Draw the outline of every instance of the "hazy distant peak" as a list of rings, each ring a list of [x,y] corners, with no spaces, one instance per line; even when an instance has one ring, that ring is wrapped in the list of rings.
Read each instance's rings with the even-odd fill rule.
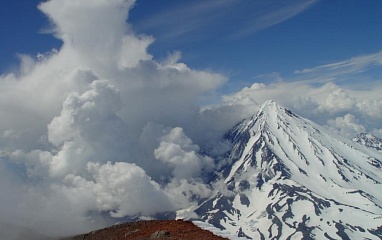
[[[379,151],[382,151],[382,139],[375,136],[371,134],[367,133],[361,133],[354,138],[353,137],[353,141],[357,142],[361,144]]]

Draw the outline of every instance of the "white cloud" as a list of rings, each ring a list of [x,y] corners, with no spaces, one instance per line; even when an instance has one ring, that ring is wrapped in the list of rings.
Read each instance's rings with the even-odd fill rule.
[[[373,54],[358,56],[348,59],[333,63],[323,65],[301,70],[295,70],[296,78],[313,83],[327,83],[334,82],[334,83],[346,85],[352,88],[368,90],[374,85],[365,84],[361,84],[367,82],[374,82],[372,83],[380,82],[381,78],[378,70],[382,64],[382,52],[378,52]]]
[[[283,2],[275,1],[268,1],[261,9],[265,12],[257,11],[256,5],[265,4],[259,2],[255,4],[254,11],[249,21],[244,22],[243,27],[239,28],[239,32],[235,33],[235,37],[240,37],[247,36],[256,32],[270,27],[276,25],[289,19],[310,8],[320,0],[310,0],[306,1],[294,0],[292,1]]]
[[[139,213],[152,214],[188,205],[193,192],[204,192],[203,196],[209,195],[208,186],[204,186],[203,171],[211,168],[211,159],[198,153],[199,148],[185,133],[190,134],[197,139],[201,139],[205,128],[199,121],[199,108],[196,104],[199,98],[214,91],[226,81],[226,76],[209,71],[191,69],[180,61],[181,54],[176,52],[163,62],[156,62],[146,48],[154,41],[153,37],[135,34],[126,19],[135,1],[115,0],[51,0],[40,4],[39,8],[50,18],[55,36],[64,42],[60,49],[41,54],[36,57],[20,56],[21,64],[17,72],[0,76],[2,87],[0,91],[0,165],[6,174],[2,174],[0,189],[1,193],[11,193],[0,198],[0,219],[38,228],[46,224],[52,234],[82,232],[113,222],[98,212],[103,211],[109,212],[111,217],[122,217]],[[155,159],[154,150],[160,148],[162,140],[164,151],[173,143],[181,148],[179,157],[186,157],[185,163],[192,167],[191,175],[178,161],[172,161],[178,156],[164,157],[162,161]],[[174,194],[183,188],[188,192],[180,205]],[[6,209],[23,209],[23,214],[11,213]],[[12,201],[8,196],[17,196],[18,201]],[[23,189],[19,191],[11,191],[6,188]],[[177,134],[175,129],[184,129]]]
[[[372,118],[377,119],[377,120],[382,118],[382,99],[364,99],[364,100],[357,103],[357,108],[361,111],[368,115]]]
[[[184,179],[188,180],[188,179],[200,177],[203,169],[211,170],[213,167],[213,160],[206,156],[202,156],[198,154],[199,148],[197,145],[193,144],[192,140],[185,135],[183,129],[179,128],[174,128],[166,135],[161,138],[159,147],[154,150],[154,154],[157,159],[164,162],[169,164],[173,169],[173,174],[176,180]]]
[[[78,1],[70,0],[55,0],[42,3],[38,7],[52,20],[55,35],[64,42],[64,47],[76,50],[78,60],[83,64],[90,63],[96,65],[106,64],[118,66],[118,62],[119,52],[123,46],[124,38],[127,28],[125,21],[128,16],[128,12],[134,3],[133,0],[126,1],[122,0],[116,0],[112,1],[100,0],[95,1],[85,0]]]
[[[167,39],[172,38],[177,38],[202,29],[207,25],[212,25],[227,12],[227,9],[231,9],[234,4],[235,6],[235,1],[231,0],[222,0],[220,1],[207,0],[203,1],[196,1],[189,4],[179,4],[160,12],[159,14],[152,15],[139,22],[135,22],[135,26],[145,32],[160,29],[159,37]]]
[[[83,135],[94,134],[94,131],[98,131],[99,138],[102,138],[102,131],[105,127],[109,127],[116,124],[119,128],[119,131],[123,129],[122,122],[116,115],[122,105],[119,93],[113,86],[108,84],[108,81],[95,81],[90,84],[91,89],[85,92],[81,95],[74,93],[70,94],[64,102],[60,116],[55,117],[48,126],[48,133],[49,141],[56,145],[59,145],[65,141],[73,139],[77,135],[81,134]],[[88,136],[89,138],[94,136]]]
[[[297,113],[314,121],[322,125],[326,125],[341,134],[347,137],[352,136],[363,131],[372,132],[378,136],[382,136],[380,122],[382,114],[382,99],[381,94],[382,90],[381,79],[378,71],[372,72],[381,65],[382,61],[381,52],[378,53],[355,57],[338,62],[297,71],[295,73],[296,75],[288,79],[284,79],[276,73],[277,79],[268,84],[260,83],[262,82],[253,83],[251,87],[246,87],[239,91],[222,97],[225,106],[234,104],[243,106],[243,109],[252,109],[256,110],[258,106],[267,100],[271,99],[293,110]],[[258,81],[269,78],[269,75],[265,75],[255,78]],[[250,112],[243,110],[242,113],[249,116]]]
[[[123,217],[127,215],[133,216],[137,214],[150,215],[158,212],[158,210],[165,211],[173,210],[173,206],[168,196],[160,187],[156,182],[152,181],[142,168],[134,164],[119,162],[114,164],[108,163],[101,165],[97,163],[88,162],[87,169],[92,176],[92,180],[87,180],[81,177],[72,175],[67,175],[64,180],[65,184],[62,188],[65,194],[72,202],[72,204],[79,204],[90,203],[90,208],[88,205],[88,210],[92,210],[92,204],[96,205],[97,211],[110,211],[111,217]]]
[[[328,120],[328,124],[333,130],[338,131],[342,135],[350,139],[357,135],[358,134],[367,130],[364,126],[360,125],[358,120],[354,116],[350,114],[347,114],[342,117],[338,117],[334,119],[330,119]]]
[[[205,184],[199,179],[179,179],[181,180],[172,181],[167,185],[165,189],[167,193],[171,196],[174,205],[179,209],[183,209],[188,208],[197,204],[197,202],[204,198],[204,199],[209,197],[213,194],[213,190],[210,185]]]
[[[271,99],[289,108],[297,113],[322,125],[328,125],[347,137],[365,131],[379,133],[381,128],[380,124],[381,114],[381,98],[380,94],[382,88],[377,82],[368,90],[350,88],[345,86],[341,87],[333,83],[319,84],[310,84],[310,81],[294,81],[290,82],[281,82],[268,84],[254,83],[251,87],[247,87],[236,93],[229,95],[223,96],[224,105],[241,104],[245,106],[241,112],[248,117],[253,114],[260,105],[267,100]],[[351,125],[349,115],[358,119],[357,125]],[[253,109],[252,113],[248,109]],[[341,118],[344,122],[339,122]],[[350,125],[352,130],[348,130]]]
[[[257,0],[245,2],[226,0],[217,1],[210,0],[196,1],[191,4],[180,4],[162,11],[158,14],[146,17],[146,18],[135,23],[135,27],[144,32],[149,31],[153,31],[157,33],[159,38],[167,40],[174,38],[180,38],[185,37],[186,41],[193,41],[205,38],[210,38],[209,29],[214,27],[214,34],[222,34],[222,37],[230,36],[232,38],[242,38],[264,29],[271,27],[287,20],[312,7],[312,6],[320,0],[294,0],[283,2],[273,0],[269,1],[261,1]],[[236,14],[240,11],[240,15]],[[231,24],[233,20],[235,24]]]
[[[355,99],[350,97],[348,92],[343,89],[340,88],[333,84],[325,84],[324,87],[323,92],[328,92],[322,105],[321,108],[327,111],[331,112],[335,112],[348,111],[354,108],[355,106],[356,101]]]
[[[382,65],[382,51],[377,53],[373,54],[354,57],[353,58],[334,63],[332,63],[307,69],[299,70],[294,71],[297,74],[301,74],[319,72],[320,75],[331,72],[336,75],[348,73],[362,72],[368,67],[378,65],[376,66]]]
[[[140,61],[151,60],[152,56],[148,54],[146,50],[149,45],[154,41],[152,37],[145,36],[141,36],[137,37],[133,35],[124,35],[123,40],[120,52],[120,58],[118,61],[120,68],[128,68],[135,67]]]

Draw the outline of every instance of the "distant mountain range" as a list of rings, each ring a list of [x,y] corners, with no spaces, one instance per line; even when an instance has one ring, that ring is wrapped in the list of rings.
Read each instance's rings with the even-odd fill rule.
[[[216,181],[223,181],[227,187],[227,191],[218,192],[211,198],[201,203],[195,211],[201,219],[221,229],[225,229],[239,237],[254,239],[382,239],[382,154],[375,150],[381,150],[381,140],[366,134],[361,134],[353,141],[345,139],[269,100],[261,108],[257,115],[240,123],[227,133],[226,138],[234,145],[228,156],[228,164],[221,169],[221,175]]]

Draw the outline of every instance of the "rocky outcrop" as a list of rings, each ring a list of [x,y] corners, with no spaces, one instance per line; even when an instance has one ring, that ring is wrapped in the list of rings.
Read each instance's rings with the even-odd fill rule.
[[[89,233],[61,239],[62,240],[101,240],[110,239],[117,240],[121,239],[128,240],[143,240],[158,239],[179,240],[181,239],[186,240],[222,240],[227,238],[214,235],[214,234],[206,230],[200,228],[193,224],[192,222],[179,220],[150,220],[148,221],[144,221],[130,222],[114,225],[110,227],[99,230],[93,231]]]

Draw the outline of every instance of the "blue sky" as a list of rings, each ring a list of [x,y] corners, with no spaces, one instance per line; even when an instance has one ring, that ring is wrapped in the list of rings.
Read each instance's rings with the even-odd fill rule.
[[[40,53],[49,56],[53,47],[64,55],[62,44],[65,39],[59,34],[66,34],[68,47],[73,38],[84,43],[80,46],[69,46],[81,56],[91,59],[107,56],[115,58],[121,50],[116,47],[107,47],[108,35],[117,42],[126,34],[133,37],[135,42],[124,48],[139,49],[127,59],[132,63],[142,60],[149,60],[156,64],[162,64],[175,53],[181,53],[181,58],[177,60],[198,74],[204,72],[217,74],[227,80],[221,81],[211,75],[207,80],[200,79],[194,80],[201,88],[194,101],[200,106],[221,103],[231,105],[243,101],[250,106],[247,114],[252,114],[251,102],[259,104],[271,97],[281,104],[291,108],[306,117],[316,118],[324,111],[327,117],[318,123],[325,125],[331,120],[351,114],[355,120],[363,122],[362,126],[368,126],[372,121],[374,132],[378,135],[382,135],[382,130],[378,116],[382,114],[382,9],[382,0],[291,0],[287,1],[271,0],[185,0],[179,1],[137,0],[127,8],[117,21],[111,17],[108,8],[98,3],[90,4],[85,0],[75,2],[79,8],[45,10],[47,15],[38,9],[41,0],[20,1],[7,0],[0,2],[0,33],[2,37],[0,44],[0,76],[6,77],[9,72],[17,72],[26,64],[19,64],[20,54],[26,54],[34,58]],[[99,78],[106,77],[117,79],[120,74],[116,69],[115,75],[97,73]],[[88,13],[82,5],[92,8],[100,7],[99,12]],[[299,87],[309,85],[309,88],[297,93],[294,84],[298,84]],[[66,1],[53,0],[54,4],[65,6]],[[53,69],[36,68],[47,75]],[[30,67],[32,61],[24,57],[20,58],[27,62],[26,68]],[[151,74],[145,73],[137,79],[151,78]],[[276,94],[262,94],[277,88]],[[124,21],[126,16],[128,25],[120,24],[118,21]],[[73,60],[61,60],[63,67],[68,62]],[[326,101],[329,95],[333,97],[333,102]],[[92,65],[94,72],[101,67]],[[157,96],[169,93],[159,91]],[[87,16],[87,21],[77,15]],[[29,74],[26,78],[37,78]],[[311,102],[312,97],[315,106],[310,106]],[[375,106],[369,110],[364,106]],[[111,60],[107,57],[100,62]],[[259,88],[257,84],[267,84]],[[114,0],[120,4],[123,0]],[[246,101],[248,95],[252,101]]]
[[[25,1],[19,0],[14,1],[10,0],[5,0],[0,3],[0,32],[1,36],[0,51],[1,52],[0,67],[1,72],[8,71],[13,68],[18,64],[17,54],[29,54],[33,56],[40,52],[50,51],[54,47],[59,47],[61,43],[50,35],[41,33],[49,26],[48,18],[36,8],[40,1],[36,0]]]
[[[170,50],[179,50],[183,52],[183,61],[192,66],[199,68],[210,68],[229,73],[232,80],[251,82],[255,76],[276,72],[284,76],[290,76],[295,70],[313,67],[339,61],[360,55],[376,53],[382,50],[382,2],[377,0],[365,1],[344,0],[336,1],[325,0],[317,1],[285,1],[289,4],[280,4],[280,1],[262,1],[242,0],[240,1],[221,1],[225,4],[212,4],[219,1],[197,1],[201,5],[206,5],[206,9],[195,7],[195,1],[182,1],[182,5],[175,1],[169,1],[173,3],[153,9],[149,7],[154,1],[138,1],[131,13],[131,20],[137,32],[151,34],[157,39],[150,49],[158,58],[164,55]],[[145,8],[151,9],[146,13]]]
[[[158,61],[175,51],[182,51],[182,61],[192,68],[207,69],[227,74],[231,81],[226,85],[227,89],[236,90],[262,76],[272,73],[277,73],[286,78],[294,77],[293,71],[337,62],[358,56],[376,53],[382,50],[382,2],[378,0],[359,1],[353,0],[294,0],[284,4],[279,1],[243,0],[238,1],[228,0],[217,1],[211,0],[196,1],[192,0],[172,1],[138,0],[130,13],[128,21],[136,33],[154,36],[155,42],[147,49]],[[8,71],[16,66],[18,62],[16,55],[20,53],[33,55],[60,47],[61,43],[49,34],[43,34],[49,27],[48,18],[37,9],[38,0],[20,1],[5,0],[0,3],[0,32],[2,39],[0,46],[1,57],[0,68],[1,72]],[[269,81],[273,78],[263,78],[262,81]],[[373,74],[381,74],[377,69]]]

